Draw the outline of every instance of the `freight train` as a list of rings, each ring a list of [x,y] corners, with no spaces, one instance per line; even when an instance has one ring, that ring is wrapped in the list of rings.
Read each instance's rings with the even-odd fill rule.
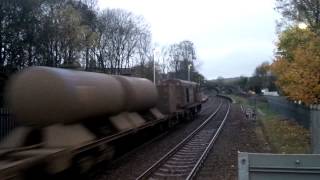
[[[193,82],[174,79],[162,81],[157,86],[147,79],[122,76],[45,67],[30,67],[12,77],[6,89],[6,99],[15,119],[20,125],[0,142],[0,179],[9,179],[17,177],[25,177],[34,171],[49,174],[56,174],[75,166],[80,167],[84,171],[99,162],[112,159],[115,152],[116,141],[129,137],[149,129],[158,130],[168,129],[185,120],[191,120],[200,111],[203,98],[198,84]]]

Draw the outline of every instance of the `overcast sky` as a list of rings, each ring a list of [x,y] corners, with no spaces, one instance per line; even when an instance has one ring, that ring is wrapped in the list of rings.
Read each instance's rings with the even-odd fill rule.
[[[100,9],[109,8],[121,8],[132,12],[137,15],[142,15],[150,25],[153,38],[153,42],[161,46],[179,42],[183,40],[190,40],[195,44],[198,60],[201,61],[201,66],[197,69],[208,79],[213,79],[219,76],[226,77],[233,77],[243,75],[248,76],[252,75],[255,67],[264,61],[272,61],[273,53],[275,47],[276,35],[275,31],[276,21],[279,15],[274,10],[275,0],[99,0],[99,5]]]

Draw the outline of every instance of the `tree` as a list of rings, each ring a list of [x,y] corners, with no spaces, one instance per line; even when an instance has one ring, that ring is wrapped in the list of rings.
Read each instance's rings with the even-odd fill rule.
[[[285,30],[280,34],[279,35],[279,40],[277,44],[277,50],[276,55],[278,56],[285,57],[288,61],[292,61],[294,56],[293,53],[297,46],[303,46],[310,42],[315,34],[310,31],[301,29],[295,26],[293,27],[291,27]]]
[[[250,79],[248,77],[240,76],[239,80],[236,82],[236,86],[237,84],[242,90],[246,90],[248,81]]]
[[[142,17],[136,16],[131,13],[124,10],[118,9],[110,9],[103,11],[99,18],[99,25],[98,29],[99,33],[99,44],[97,47],[96,53],[98,62],[98,66],[103,69],[108,68],[111,70],[110,73],[115,74],[120,74],[122,69],[131,67],[135,65],[135,62],[132,60],[137,56],[142,57],[144,53],[145,56],[151,51],[147,48],[150,48],[150,39],[151,35],[148,25],[144,21]],[[143,62],[146,58],[143,57]]]
[[[186,40],[176,44],[174,44],[169,47],[170,64],[170,68],[174,73],[176,78],[184,79],[186,80],[188,79],[188,75],[189,69],[190,67],[190,71],[193,72],[195,71],[194,62],[196,60],[196,56],[194,44],[190,41]]]
[[[194,46],[191,41],[183,41],[174,45],[168,50],[163,51],[164,56],[160,58],[154,57],[150,28],[143,18],[125,10],[119,9],[108,9],[101,11],[97,10],[96,5],[97,0],[2,0],[0,3],[0,69],[11,69],[8,72],[19,70],[29,66],[39,65],[57,67],[82,69],[88,71],[96,71],[115,74],[130,73],[131,70],[137,75],[144,77],[150,77],[150,69],[154,59],[161,61],[155,64],[159,70],[163,74],[170,71],[170,61],[174,64],[173,68],[177,78],[187,79],[189,66],[192,75],[191,79],[197,80],[202,78],[195,71],[194,63],[196,58]],[[137,68],[142,72],[138,73],[134,72]]]
[[[39,14],[41,10],[40,5],[44,2],[41,0],[27,0],[23,1],[19,0],[4,0],[0,2],[0,67],[6,67],[10,69],[20,69],[27,65],[31,65],[34,58],[34,54],[36,53],[34,49],[37,39],[36,37],[37,33],[37,29],[39,29]]]
[[[0,66],[10,68],[21,69],[28,66],[37,65],[42,65],[58,67],[62,64],[72,64],[80,59],[84,48],[93,45],[88,43],[92,32],[92,23],[94,18],[89,18],[95,16],[95,12],[86,5],[80,1],[74,0],[2,0],[0,4]],[[85,1],[90,2],[91,0]]]
[[[271,91],[276,90],[275,85],[275,81],[274,76],[271,71],[269,62],[264,62],[258,66],[255,70],[253,78],[254,77],[256,77],[256,82],[258,86],[259,83],[260,89],[266,88]]]
[[[200,84],[204,84],[205,78],[203,75],[196,71],[195,70],[192,74],[191,81],[196,82]]]
[[[276,9],[282,14],[285,19],[290,21],[297,22],[305,22],[310,28],[313,32],[320,33],[320,1],[318,0],[277,0],[277,5]]]
[[[294,28],[287,30],[285,38],[280,38],[284,36],[280,36],[279,43],[283,54],[278,54],[272,65],[272,69],[273,73],[277,76],[277,84],[281,89],[283,93],[293,100],[300,100],[307,104],[313,104],[320,103],[320,73],[319,69],[320,65],[320,37],[316,34],[308,30],[302,30],[298,31]],[[303,37],[301,41],[301,39],[296,40],[298,36],[299,37]],[[282,41],[291,42],[296,42],[294,43],[285,43]],[[298,35],[302,33],[304,35]]]
[[[106,72],[119,74],[121,69],[135,67],[137,63],[146,64],[146,59],[150,59],[151,45],[151,35],[148,25],[141,16],[136,16],[130,12],[119,9],[105,10],[101,12],[96,9],[96,0],[4,0],[0,2],[0,68],[18,70],[28,66],[39,65],[58,67],[70,67],[81,65],[84,70]]]
[[[137,68],[140,70],[139,75],[140,73],[140,77],[150,77],[149,72],[148,74],[149,69],[146,67],[152,63],[152,65],[153,65],[153,61],[156,59],[154,51],[154,48],[152,48],[151,41],[151,32],[150,34],[147,30],[146,32],[141,32],[140,36],[138,39],[137,44],[137,48],[136,63],[141,67]],[[153,69],[153,66],[151,68]]]
[[[158,53],[158,58],[161,72],[162,74],[166,74],[170,69],[170,56],[169,52],[170,48],[166,46],[163,46],[160,50],[159,55]]]

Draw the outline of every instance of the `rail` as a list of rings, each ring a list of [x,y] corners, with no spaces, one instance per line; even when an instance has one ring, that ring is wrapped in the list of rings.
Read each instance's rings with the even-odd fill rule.
[[[212,139],[206,149],[203,153],[193,169],[192,170],[188,177],[187,176],[186,180],[194,179],[192,178],[195,177],[197,173],[203,164],[204,161],[208,155],[214,144],[222,129],[225,123],[227,118],[230,111],[230,105],[229,103],[228,108],[226,115],[225,115],[223,120],[217,131]]]
[[[154,173],[164,164],[179,151],[197,135],[202,132],[203,129],[208,123],[218,112],[221,109],[222,103],[221,101],[217,109],[195,130],[187,137],[181,142],[177,145],[149,168],[140,175],[137,179],[137,180],[141,179],[145,179],[150,176]],[[218,128],[214,133],[213,138],[210,134],[209,142],[204,151],[200,151],[203,152],[200,157],[195,164],[188,175],[187,174],[187,179],[190,179],[195,176],[197,171],[198,171],[209,152],[222,129],[225,122],[229,113],[230,107],[230,103],[228,103],[228,106],[227,111],[221,123]]]
[[[232,103],[233,103],[237,102],[232,98],[226,95],[218,94],[215,96],[220,97],[228,100]]]

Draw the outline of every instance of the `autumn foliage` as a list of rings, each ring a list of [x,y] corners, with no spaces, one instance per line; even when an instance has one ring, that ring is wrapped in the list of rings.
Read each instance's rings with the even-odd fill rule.
[[[306,104],[320,104],[320,37],[314,33],[313,33],[308,30],[303,30],[296,28],[289,28],[280,35],[278,46],[278,54],[275,59],[270,68],[277,77],[276,83],[283,93],[293,100],[300,100]]]

